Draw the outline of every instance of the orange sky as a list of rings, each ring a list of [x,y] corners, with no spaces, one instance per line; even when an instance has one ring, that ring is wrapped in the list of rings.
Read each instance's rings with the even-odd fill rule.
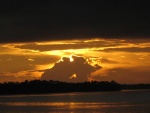
[[[69,82],[73,82],[89,80],[108,81],[114,80],[120,83],[150,83],[150,59],[149,61],[150,55],[150,39],[138,39],[134,40],[130,39],[107,39],[96,38],[89,40],[84,39],[80,40],[72,40],[43,42],[21,43],[10,43],[0,44],[0,82],[13,81],[20,81],[38,79],[43,79],[50,80],[48,79],[56,80],[60,80]],[[42,78],[43,74],[45,76]]]

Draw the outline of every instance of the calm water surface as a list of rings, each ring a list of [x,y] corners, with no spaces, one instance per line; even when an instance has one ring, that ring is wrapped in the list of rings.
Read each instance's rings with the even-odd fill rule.
[[[16,95],[10,96],[12,95],[6,96],[0,96],[0,113],[85,113],[135,113],[150,113],[150,90],[137,90],[135,91],[131,90],[127,90],[129,91],[111,92],[98,92],[70,93],[54,94],[36,95]]]

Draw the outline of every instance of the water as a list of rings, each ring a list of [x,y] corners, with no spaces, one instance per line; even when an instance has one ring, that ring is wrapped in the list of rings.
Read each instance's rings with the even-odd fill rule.
[[[55,94],[35,95],[16,95],[4,96],[0,96],[0,113],[85,113],[135,113],[150,113],[150,90],[138,90],[134,91],[130,90],[129,91],[111,92],[94,92],[74,93],[69,93]]]

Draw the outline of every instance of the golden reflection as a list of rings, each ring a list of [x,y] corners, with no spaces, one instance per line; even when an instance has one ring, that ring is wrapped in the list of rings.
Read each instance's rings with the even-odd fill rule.
[[[4,103],[0,103],[0,105],[7,106],[19,106],[17,107],[21,106],[19,107],[24,106],[40,106],[38,107],[42,106],[53,107],[57,107],[65,109],[84,109],[88,108],[93,109],[97,108],[101,109],[102,108],[106,108],[111,107],[109,108],[115,107],[119,107],[117,106],[121,107],[134,106],[141,106],[139,103],[139,105],[131,103],[123,102],[114,102],[116,103],[110,102],[106,102],[108,103],[102,102],[8,102]]]

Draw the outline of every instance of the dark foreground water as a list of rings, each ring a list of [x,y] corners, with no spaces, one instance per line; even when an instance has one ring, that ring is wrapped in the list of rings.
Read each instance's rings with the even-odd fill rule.
[[[98,92],[70,93],[54,94],[40,95],[26,95],[0,96],[0,113],[150,113],[150,90],[139,90],[133,91],[129,90],[131,91],[110,92]]]

